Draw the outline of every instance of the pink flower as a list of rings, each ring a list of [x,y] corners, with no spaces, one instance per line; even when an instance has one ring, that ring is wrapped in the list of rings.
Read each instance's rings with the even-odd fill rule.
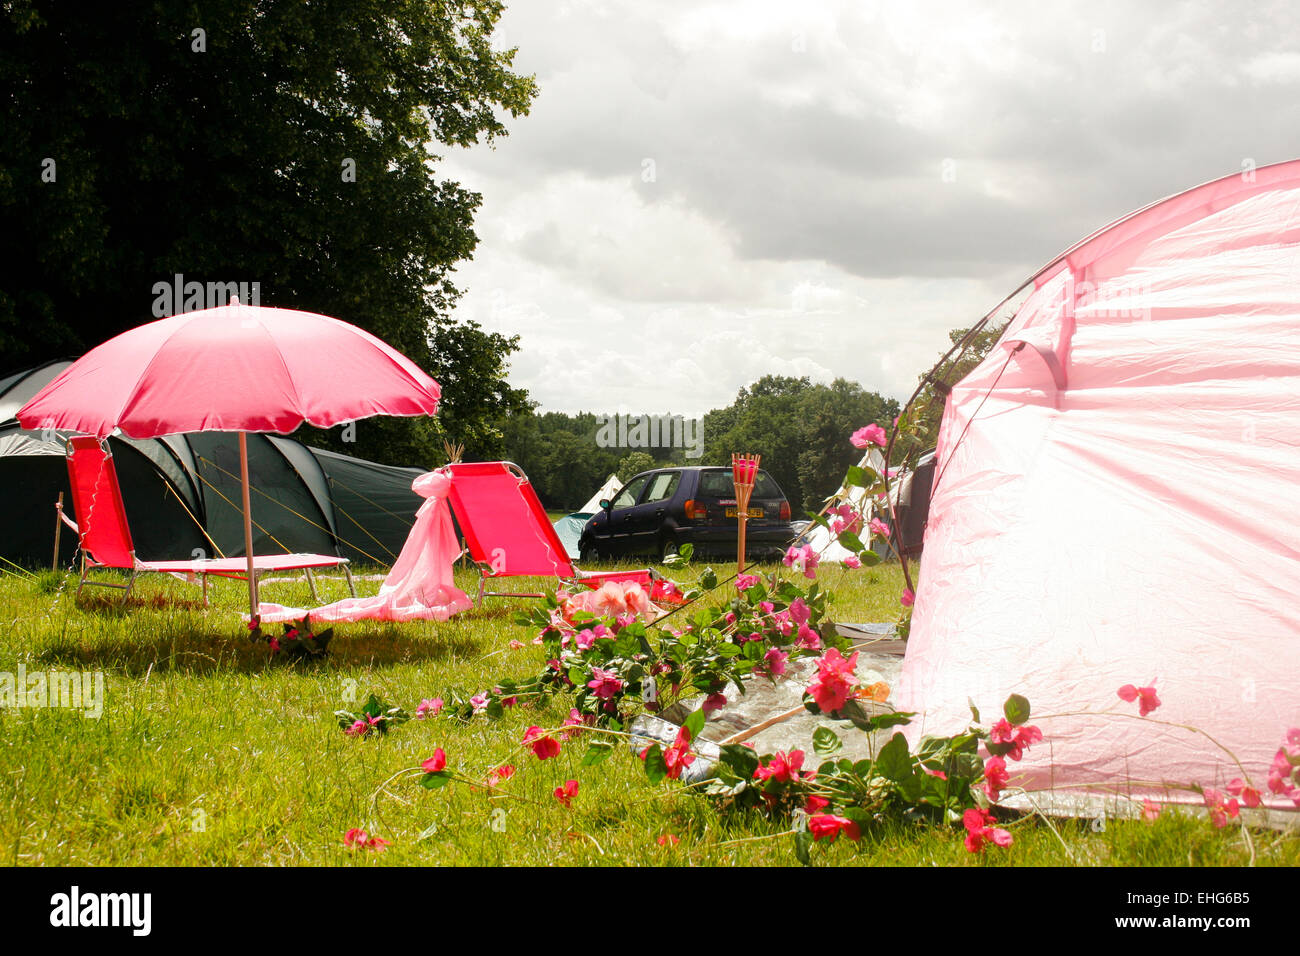
[[[423,762],[421,766],[426,772],[433,773],[441,772],[445,769],[447,762],[446,754],[442,748],[437,748],[434,752],[433,756]]]
[[[438,716],[444,705],[444,701],[440,698],[423,699],[417,707],[416,714],[416,719],[425,719],[431,716]]]
[[[597,667],[593,667],[592,671],[594,678],[586,684],[598,698],[609,699],[618,694],[624,686],[624,681],[619,678],[616,672]]]
[[[983,788],[990,801],[995,801],[999,799],[1001,790],[1006,787],[1009,779],[1005,761],[999,757],[992,757],[986,761],[984,771],[985,782]]]
[[[737,590],[743,592],[759,584],[761,579],[759,575],[739,574],[735,581],[735,586]]]
[[[811,611],[804,599],[800,597],[795,599],[790,605],[788,610],[791,619],[797,624],[806,624],[810,619]]]
[[[855,841],[860,840],[861,834],[858,824],[850,819],[829,814],[820,814],[809,818],[809,829],[812,833],[815,841],[825,838],[829,842],[834,842],[841,833]]]
[[[1151,686],[1139,688],[1127,683],[1118,689],[1118,697],[1127,702],[1138,701],[1140,716],[1144,717],[1159,707],[1161,703],[1157,696],[1155,686]]]
[[[571,779],[566,781],[562,787],[557,787],[553,792],[556,799],[567,808],[571,806],[571,801],[577,794],[579,789],[579,785],[577,781]]]
[[[486,778],[486,783],[490,786],[495,786],[499,783],[513,776],[515,772],[515,766],[508,764],[504,764],[489,772]]]
[[[804,649],[815,650],[821,649],[822,645],[822,641],[819,634],[806,625],[800,625],[798,634],[797,646]]]
[[[1230,795],[1240,796],[1243,804],[1249,808],[1255,808],[1261,805],[1261,796],[1258,790],[1248,785],[1241,778],[1235,778],[1225,787]]]
[[[982,851],[986,842],[990,842],[1002,847],[1010,846],[1013,841],[1012,835],[1004,829],[993,828],[994,819],[988,811],[977,808],[970,808],[963,813],[963,824],[967,831],[965,842],[966,849],[970,852],[977,853]]]
[[[783,676],[786,672],[786,662],[788,658],[788,654],[783,652],[776,648],[770,648],[764,656],[764,665],[766,670],[771,676],[776,677]]]
[[[522,742],[531,748],[539,760],[544,760],[558,755],[561,749],[559,741],[543,733],[540,727],[535,725],[527,728]]]
[[[673,834],[663,834],[656,839],[659,846],[674,846],[680,844],[680,838]]]
[[[516,639],[513,639],[508,643],[508,647],[512,650],[517,650],[522,648],[525,646],[523,642]]]
[[[1142,819],[1149,824],[1154,822],[1159,818],[1161,811],[1161,807],[1148,798],[1143,801]]]
[[[484,712],[488,706],[489,700],[487,693],[480,693],[472,697],[470,701],[474,714],[476,715]]]
[[[846,660],[836,648],[831,648],[817,661],[818,679],[809,686],[809,692],[822,712],[829,713],[840,710],[852,695],[856,678],[854,673],[859,652],[855,652]]]
[[[726,696],[721,693],[714,693],[707,696],[702,705],[702,708],[706,716],[725,707],[728,701]]]
[[[358,828],[354,828],[347,831],[344,838],[344,845],[349,848],[354,849],[362,848],[382,852],[389,846],[390,842],[382,838],[370,835],[365,831]]]
[[[786,566],[803,573],[807,578],[812,579],[816,578],[816,571],[819,561],[819,555],[809,544],[801,547],[791,546],[782,560]]]
[[[1010,747],[1005,755],[1015,762],[1023,757],[1023,750],[1027,749],[1034,743],[1040,742],[1043,738],[1041,731],[1034,725],[1013,726],[1003,717],[992,728],[990,732],[990,743]]]
[[[1268,782],[1269,790],[1280,795],[1288,795],[1295,789],[1291,779],[1293,771],[1286,748],[1279,748],[1269,769]]]
[[[856,555],[850,554],[841,561],[843,566],[852,569],[859,569],[861,566],[861,560]]]
[[[766,765],[761,764],[754,772],[754,779],[761,780],[773,779],[779,782],[790,783],[798,783],[801,779],[810,780],[815,777],[815,773],[811,772],[800,773],[806,754],[801,750],[793,750],[788,753],[778,751]]]
[[[915,594],[913,590],[909,588],[905,588],[900,596],[900,604],[905,607],[913,607],[915,600]]]
[[[359,737],[365,736],[369,732],[371,725],[366,719],[358,719],[349,727],[344,731],[345,735]]]
[[[884,448],[887,444],[887,435],[882,427],[873,423],[854,432],[850,438],[851,443],[855,448],[864,449],[873,444]]]
[[[877,518],[872,518],[868,526],[872,534],[888,539],[891,533],[889,525],[885,522]]]
[[[1239,805],[1236,799],[1225,801],[1222,793],[1214,789],[1207,788],[1203,792],[1203,797],[1211,819],[1216,828],[1226,827],[1229,817],[1234,818],[1239,817]]]

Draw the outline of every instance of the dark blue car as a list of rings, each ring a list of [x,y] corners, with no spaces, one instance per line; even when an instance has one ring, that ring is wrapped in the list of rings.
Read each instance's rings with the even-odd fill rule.
[[[636,475],[586,523],[579,542],[583,560],[652,555],[663,558],[676,553],[683,544],[691,543],[698,555],[736,555],[738,518],[731,468],[698,466],[661,468]],[[747,557],[781,556],[794,536],[789,502],[771,475],[760,469],[749,506],[746,543]]]

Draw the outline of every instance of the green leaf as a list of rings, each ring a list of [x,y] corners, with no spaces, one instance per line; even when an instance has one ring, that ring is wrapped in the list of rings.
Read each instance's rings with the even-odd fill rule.
[[[897,783],[912,775],[912,761],[906,740],[902,733],[896,732],[887,744],[879,752],[875,761],[875,769],[878,774]]]
[[[741,648],[735,644],[730,642],[720,642],[714,649],[714,653],[723,658],[732,658],[742,653]]]
[[[1011,694],[1004,704],[1004,713],[1008,722],[1014,726],[1022,725],[1030,718],[1030,704],[1026,698],[1017,694]]]
[[[759,757],[753,749],[742,744],[729,744],[721,747],[721,762],[730,769],[738,777],[743,780],[750,780],[759,764]]]
[[[796,857],[800,863],[806,866],[811,864],[810,848],[812,844],[813,840],[811,832],[807,830],[799,830],[793,834]]]
[[[820,756],[826,756],[838,752],[842,746],[842,742],[839,736],[830,727],[820,726],[813,732],[813,743],[814,751]]]
[[[613,751],[613,744],[605,741],[599,741],[593,743],[589,746],[582,759],[580,765],[585,767],[597,765],[607,759]]]
[[[667,770],[662,751],[658,743],[652,743],[649,748],[643,761],[647,777],[652,784],[657,784],[667,777]]]
[[[717,586],[718,580],[717,575],[712,567],[708,567],[702,573],[700,579],[700,585],[706,590],[711,590]]]
[[[451,783],[453,778],[450,772],[445,771],[432,772],[424,774],[421,778],[419,782],[422,787],[429,790],[436,790],[444,787]]]
[[[877,566],[882,560],[879,554],[874,551],[867,549],[859,551],[858,556],[863,566]]]
[[[702,707],[692,712],[686,719],[683,725],[690,735],[692,739],[696,738],[704,728],[706,721],[706,715]]]
[[[868,478],[866,469],[856,465],[852,465],[847,470],[844,485],[847,487],[868,487],[873,481]]]
[[[842,530],[838,536],[838,542],[845,548],[854,552],[861,552],[866,550],[864,545],[856,533],[846,530]]]

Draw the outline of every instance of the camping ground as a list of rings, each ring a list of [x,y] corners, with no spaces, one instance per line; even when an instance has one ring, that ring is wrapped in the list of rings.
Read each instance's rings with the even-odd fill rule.
[[[238,613],[247,594],[237,582],[216,582],[209,610],[197,602],[198,588],[157,575],[141,580],[126,610],[99,595],[74,605],[75,576],[0,574],[0,606],[5,609],[0,671],[102,670],[106,693],[99,719],[60,709],[0,708],[0,854],[9,865],[187,865],[373,864],[796,865],[788,822],[772,822],[758,814],[725,816],[675,780],[651,785],[631,752],[621,747],[599,767],[580,767],[583,745],[569,742],[557,759],[540,762],[519,745],[526,726],[558,727],[568,708],[562,696],[541,710],[514,708],[499,720],[413,719],[385,735],[356,740],[342,733],[333,711],[357,708],[370,692],[413,713],[421,699],[480,691],[497,679],[529,675],[545,662],[530,629],[512,623],[514,607],[502,601],[438,624],[358,624],[339,628],[325,660],[291,664],[246,637]],[[814,846],[812,865],[1079,865],[1138,866],[1295,865],[1300,863],[1300,838],[1294,831],[1215,829],[1204,816],[1165,811],[1156,822],[1018,819],[1013,846],[973,856],[963,848],[961,828],[918,826],[891,819],[867,830],[860,841]],[[897,564],[853,571],[827,567],[823,578],[836,595],[833,616],[846,622],[893,619],[902,578]],[[398,774],[429,758],[437,747],[445,750],[450,768],[478,778],[504,762],[519,768],[496,798],[458,783],[430,792]],[[347,848],[343,835],[357,826],[391,842],[383,853]],[[271,585],[276,599],[307,602],[306,585]],[[579,781],[579,793],[567,810],[551,794],[569,778]],[[326,598],[343,596],[342,582],[328,582]],[[459,570],[457,583],[472,592],[473,575]]]

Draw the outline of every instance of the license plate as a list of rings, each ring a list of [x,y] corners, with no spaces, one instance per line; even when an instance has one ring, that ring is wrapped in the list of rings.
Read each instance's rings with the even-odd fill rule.
[[[760,508],[750,508],[748,511],[748,518],[762,518],[764,515],[764,509]],[[724,515],[729,518],[736,518],[739,514],[739,508],[727,508]]]

